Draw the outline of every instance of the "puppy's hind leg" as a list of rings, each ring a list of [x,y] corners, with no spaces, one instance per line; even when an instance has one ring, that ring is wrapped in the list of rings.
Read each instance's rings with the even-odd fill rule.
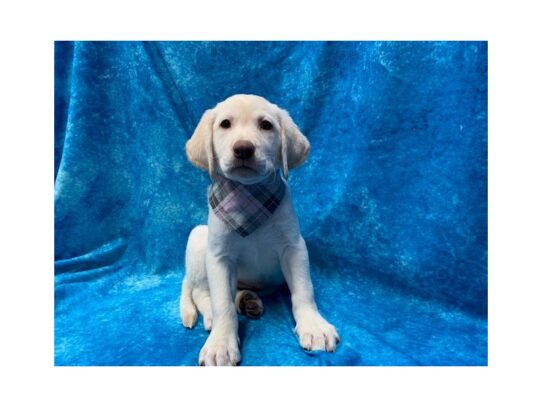
[[[204,291],[208,292],[208,287],[205,266],[205,256],[207,244],[207,226],[201,225],[194,228],[191,232],[188,239],[185,255],[185,267],[186,273],[182,284],[180,304],[180,312],[183,325],[188,328],[192,328],[196,324],[197,318],[197,308],[200,302],[200,292]],[[206,310],[205,306],[201,307]],[[202,309],[199,310],[203,313]]]
[[[238,290],[236,294],[235,302],[236,308],[238,313],[245,315],[250,318],[255,319],[259,318],[263,313],[264,310],[262,301],[255,292],[248,290]]]

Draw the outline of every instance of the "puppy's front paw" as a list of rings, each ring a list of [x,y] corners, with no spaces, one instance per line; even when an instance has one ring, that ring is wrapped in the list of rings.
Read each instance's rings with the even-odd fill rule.
[[[199,356],[199,364],[202,366],[235,366],[240,362],[241,356],[239,349],[238,340],[235,335],[225,335],[227,336],[216,334],[214,336],[212,331],[205,344],[201,350]]]
[[[299,320],[295,329],[298,336],[300,345],[307,350],[324,350],[330,352],[334,352],[340,339],[335,327],[329,323],[322,317],[318,314],[316,314]]]

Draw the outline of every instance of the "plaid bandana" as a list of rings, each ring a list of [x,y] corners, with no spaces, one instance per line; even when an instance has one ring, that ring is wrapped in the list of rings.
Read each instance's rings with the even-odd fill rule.
[[[208,193],[209,204],[217,216],[243,237],[247,236],[253,232],[269,218],[279,206],[284,195],[285,191],[285,185],[279,173],[277,173],[261,183],[250,185],[245,185],[220,176],[211,186]]]

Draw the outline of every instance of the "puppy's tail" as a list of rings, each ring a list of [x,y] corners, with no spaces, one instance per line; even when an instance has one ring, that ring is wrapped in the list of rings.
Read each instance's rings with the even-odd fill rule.
[[[188,278],[185,275],[182,285],[180,303],[180,312],[181,318],[183,325],[187,328],[192,328],[196,324],[198,312],[195,304],[192,298],[192,285]]]

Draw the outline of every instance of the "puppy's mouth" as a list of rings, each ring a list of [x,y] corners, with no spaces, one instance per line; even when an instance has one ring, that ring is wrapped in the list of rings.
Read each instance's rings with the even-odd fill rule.
[[[232,163],[228,166],[223,166],[223,174],[225,177],[244,184],[251,184],[259,182],[267,175],[267,170],[258,163],[253,160],[238,160]]]
[[[241,176],[253,176],[259,173],[258,172],[254,167],[244,163],[241,164],[236,166],[231,169],[231,171]]]

